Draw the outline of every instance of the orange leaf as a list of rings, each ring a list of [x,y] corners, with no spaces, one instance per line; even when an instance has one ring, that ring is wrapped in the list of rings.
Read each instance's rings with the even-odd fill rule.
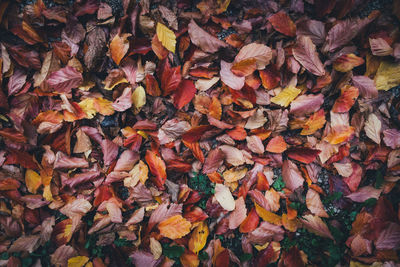
[[[202,151],[198,142],[191,143],[184,141],[183,140],[184,145],[190,149],[195,157],[202,163],[204,163],[205,160],[204,155]]]
[[[348,112],[354,104],[359,95],[359,89],[353,86],[347,85],[341,89],[341,94],[339,98],[336,101],[332,109],[333,112],[340,113]]]
[[[152,45],[152,49],[154,53],[155,53],[158,58],[158,59],[162,60],[162,59],[166,58],[169,52],[162,44],[159,39],[156,33],[153,38],[151,43]]]
[[[256,60],[255,58],[248,58],[234,64],[231,68],[232,73],[240,77],[247,76],[251,74],[257,69]]]
[[[241,126],[236,126],[235,128],[226,132],[232,139],[237,140],[242,140],[246,139],[247,135],[247,133],[245,129]]]
[[[184,253],[180,256],[180,262],[181,262],[183,267],[198,267],[200,263],[200,261],[198,258],[197,254],[194,253],[189,250],[185,249]]]
[[[296,35],[296,26],[294,22],[291,19],[284,11],[281,11],[277,13],[268,18],[269,22],[271,23],[275,30],[288,36],[293,37]]]
[[[5,179],[0,181],[0,191],[5,191],[18,189],[20,185],[20,182],[12,178],[7,178]]]
[[[118,66],[122,60],[129,49],[129,42],[128,38],[132,35],[128,33],[125,33],[120,36],[119,34],[115,35],[113,39],[110,44],[110,48],[111,56],[114,61]]]
[[[217,97],[213,96],[209,107],[209,115],[213,117],[218,120],[222,119],[221,118],[222,110],[221,104]]]
[[[266,151],[274,153],[280,153],[284,152],[287,148],[287,145],[285,141],[282,136],[276,136],[270,140],[266,148]]]
[[[280,73],[279,71],[274,64],[269,64],[264,70],[260,70],[259,72],[260,78],[261,78],[263,87],[267,89],[271,89],[276,88],[279,84],[281,78],[280,77]]]
[[[351,70],[355,67],[362,65],[365,62],[363,58],[359,57],[354,54],[350,53],[352,54],[348,54],[342,55],[335,60],[333,64],[333,66],[336,71],[343,72],[347,72]]]
[[[150,150],[147,150],[146,153],[145,159],[148,165],[149,165],[150,171],[156,178],[155,182],[157,186],[157,187],[162,188],[165,182],[167,177],[166,170],[166,166],[164,162],[157,154]]]
[[[303,129],[300,134],[303,135],[310,135],[314,133],[318,130],[322,128],[325,124],[326,123],[325,114],[323,109],[320,109],[320,110],[311,115],[304,125],[303,124]]]
[[[247,233],[251,232],[256,229],[259,223],[259,217],[254,207],[252,209],[249,213],[246,218],[241,224],[239,230],[242,233]]]
[[[27,138],[24,135],[13,128],[5,128],[0,130],[0,136],[1,136],[10,140],[14,142],[22,143],[26,143],[27,142]]]
[[[182,136],[182,140],[186,141],[187,142],[192,143],[197,141],[201,138],[204,133],[212,129],[213,127],[210,125],[200,125],[198,126],[192,127],[191,129],[184,134]]]
[[[320,198],[319,194],[315,191],[311,189],[309,189],[306,196],[306,204],[308,209],[314,214],[320,217],[323,217],[328,218],[329,216],[324,209],[324,207]]]
[[[342,125],[331,129],[331,130],[327,136],[323,139],[333,145],[342,143],[343,142],[348,141],[350,138],[354,133],[354,128],[350,126]]]
[[[172,239],[175,239],[180,238],[186,235],[190,232],[191,224],[190,222],[185,219],[180,215],[175,215],[161,222],[158,227],[162,236]]]
[[[157,80],[155,79],[153,75],[147,74],[146,77],[146,93],[152,96],[159,96],[161,95],[161,91],[158,84]]]
[[[295,232],[297,230],[298,226],[298,220],[296,218],[292,219],[289,219],[288,215],[284,213],[283,215],[282,213],[282,223],[285,229],[289,230],[291,232]]]

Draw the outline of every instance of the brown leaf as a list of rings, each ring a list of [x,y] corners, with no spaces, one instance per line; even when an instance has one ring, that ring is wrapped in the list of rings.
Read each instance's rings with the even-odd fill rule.
[[[292,49],[294,57],[302,66],[315,75],[320,76],[325,75],[325,68],[320,60],[315,46],[312,42],[311,38],[307,36],[299,36],[297,40],[296,46]]]

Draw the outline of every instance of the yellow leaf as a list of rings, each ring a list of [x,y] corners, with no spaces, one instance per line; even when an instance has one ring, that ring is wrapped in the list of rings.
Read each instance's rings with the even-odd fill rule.
[[[36,194],[37,190],[40,186],[42,184],[41,180],[41,176],[36,172],[34,170],[28,169],[25,174],[25,180],[26,186],[29,192]]]
[[[91,119],[95,116],[97,111],[94,104],[95,99],[91,98],[87,98],[78,103],[78,104],[86,115],[86,118]]]
[[[203,221],[199,223],[199,224],[194,230],[189,241],[188,245],[190,250],[196,254],[206,245],[207,239],[209,232],[208,226],[207,226],[206,222]]]
[[[263,220],[276,225],[282,225],[282,218],[274,213],[271,212],[266,210],[260,206],[256,203],[254,203],[255,205],[256,211],[257,213]]]
[[[95,82],[87,80],[88,81],[85,81],[77,88],[83,91],[88,91],[96,85]]]
[[[43,192],[43,197],[48,201],[53,201],[53,199],[51,191],[50,185],[48,185],[44,187]]]
[[[142,107],[146,104],[146,96],[145,89],[141,86],[140,86],[136,88],[132,94],[132,103],[134,108],[135,114],[139,112]]]
[[[307,121],[306,121],[300,134],[301,135],[309,135],[314,133],[325,125],[326,121],[324,111],[325,110],[321,109],[320,110],[311,115]]]
[[[271,99],[271,102],[282,106],[285,107],[286,107],[300,94],[301,90],[294,87],[290,86],[281,91],[279,94]]]
[[[111,115],[114,114],[115,111],[113,107],[112,106],[112,102],[103,98],[96,98],[94,101],[94,106],[97,112],[105,116]]]
[[[85,256],[75,256],[77,257],[73,257],[69,259],[68,260],[68,267],[81,267],[85,265],[89,260],[89,258]]]
[[[162,236],[172,239],[175,239],[180,238],[186,235],[190,232],[191,225],[192,224],[180,215],[175,215],[161,222],[158,227]]]
[[[245,176],[247,172],[247,168],[240,168],[242,169],[235,168],[231,168],[223,173],[223,176],[226,182],[233,182],[237,181],[241,179]]]
[[[164,47],[173,53],[175,53],[176,39],[175,33],[164,25],[160,23],[157,23],[156,31],[158,39],[159,39]]]
[[[162,247],[159,241],[152,237],[150,239],[150,249],[153,255],[155,260],[159,259],[162,254]]]
[[[384,90],[386,91],[396,86],[400,85],[400,64],[398,63],[394,63],[386,61],[382,61],[378,69],[376,74],[375,79],[376,88],[379,90]]]
[[[120,36],[118,34],[114,36],[114,37],[110,44],[110,48],[111,56],[114,61],[118,66],[129,49],[129,42],[128,38],[132,35],[128,33],[125,33]]]

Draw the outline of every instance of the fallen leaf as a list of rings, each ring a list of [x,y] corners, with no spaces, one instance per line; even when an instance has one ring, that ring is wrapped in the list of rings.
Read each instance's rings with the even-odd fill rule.
[[[317,192],[312,189],[309,188],[307,192],[306,199],[306,204],[308,209],[315,215],[321,217],[328,218],[329,216],[326,212],[323,205],[319,195]]]
[[[281,12],[276,13],[268,18],[268,21],[271,23],[275,30],[288,36],[293,37],[296,35],[296,26],[294,22],[291,19],[284,11],[279,11]]]
[[[132,35],[128,33],[125,33],[120,36],[119,34],[115,35],[113,39],[110,44],[110,50],[111,56],[114,62],[118,65],[119,65],[121,61],[129,50],[129,42],[128,38],[132,36]]]
[[[235,208],[235,200],[234,200],[230,191],[229,188],[221,184],[218,184],[218,182],[215,186],[215,195],[214,195],[218,202],[222,207],[223,208],[228,211],[233,211]]]
[[[196,22],[192,19],[189,24],[188,27],[188,31],[190,38],[193,43],[194,44],[204,51],[204,52],[213,53],[217,52],[220,48],[225,47],[228,45],[222,41],[211,35],[205,31],[195,23]]]
[[[278,95],[273,97],[271,100],[271,102],[281,106],[286,107],[300,94],[301,90],[294,87],[287,87],[281,91]]]
[[[162,236],[172,239],[177,239],[187,235],[190,231],[191,225],[191,223],[185,219],[180,215],[175,215],[159,223],[158,228]]]
[[[160,41],[164,47],[173,53],[175,53],[176,39],[176,37],[173,31],[169,29],[163,24],[158,22],[157,25],[156,30],[157,36]]]
[[[321,76],[325,75],[325,69],[319,58],[316,48],[312,41],[310,37],[306,36],[299,36],[296,45],[292,50],[294,58],[306,69],[316,76]]]
[[[209,230],[206,222],[202,220],[198,225],[193,231],[188,243],[188,246],[191,251],[197,254],[198,253],[203,249],[207,242],[207,239],[209,234]]]
[[[42,183],[42,179],[40,175],[36,172],[34,170],[28,169],[25,174],[25,181],[28,191],[34,194],[36,194],[37,190],[40,186]]]

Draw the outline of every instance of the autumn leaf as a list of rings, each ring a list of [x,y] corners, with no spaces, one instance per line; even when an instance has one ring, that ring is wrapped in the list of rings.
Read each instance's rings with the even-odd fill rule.
[[[25,174],[25,182],[29,192],[36,194],[37,190],[40,186],[42,184],[42,180],[40,175],[36,172],[34,170],[28,169]]]
[[[278,95],[273,97],[271,100],[271,102],[281,106],[286,107],[300,94],[301,90],[294,87],[287,87],[281,91]]]
[[[228,187],[225,186],[217,183],[215,186],[215,197],[220,205],[226,210],[229,211],[231,211],[235,209],[235,202],[231,193]]]
[[[145,89],[141,86],[137,86],[139,87],[135,88],[131,96],[133,108],[134,108],[134,113],[137,114],[146,103],[146,94]]]
[[[325,69],[322,63],[319,58],[316,48],[309,36],[300,36],[297,40],[296,46],[292,50],[294,58],[306,69],[316,76],[321,76],[325,75]]]
[[[384,90],[386,91],[390,89],[399,85],[400,85],[400,64],[387,61],[382,61],[380,64],[375,76],[374,80],[376,85],[377,90]]]
[[[279,11],[281,12],[276,13],[268,18],[268,20],[277,31],[282,33],[288,36],[293,37],[296,35],[296,26],[289,16],[283,11]]]
[[[287,188],[293,191],[302,186],[304,181],[304,179],[301,174],[301,173],[298,169],[298,168],[293,162],[289,160],[285,160],[283,163],[282,170],[282,175],[283,181],[284,181]]]
[[[82,83],[83,79],[82,74],[75,69],[75,68],[68,66],[66,67],[61,69],[50,74],[47,80],[47,84],[57,92],[62,93],[70,93],[72,88],[76,88]]]
[[[333,64],[334,69],[341,72],[347,72],[351,70],[355,67],[357,67],[363,64],[364,64],[364,59],[355,55],[351,53],[349,54],[342,55],[335,60]]]
[[[178,109],[180,109],[190,102],[194,98],[195,94],[197,91],[196,87],[194,85],[193,81],[184,79],[185,80],[182,80],[176,91],[174,95],[174,106]]]
[[[306,196],[306,204],[308,209],[315,215],[321,217],[328,218],[329,216],[324,209],[322,202],[318,193],[312,189],[309,189]]]
[[[272,212],[266,210],[262,207],[255,203],[255,208],[258,215],[259,216],[265,221],[276,225],[282,225],[282,218],[278,215]]]
[[[129,50],[129,42],[128,38],[133,35],[127,33],[125,33],[120,36],[119,34],[115,35],[113,39],[110,44],[110,50],[111,56],[114,62],[118,65],[119,65],[121,61]]]
[[[89,260],[89,258],[85,256],[75,256],[77,257],[73,257],[69,259],[68,260],[68,267],[81,267],[85,266],[85,265]]]
[[[313,215],[309,214],[311,215],[304,215],[302,219],[300,219],[306,229],[320,236],[329,238],[333,240],[335,240],[334,239],[328,228],[326,224],[320,217]]]
[[[191,224],[190,222],[185,219],[180,215],[175,215],[159,223],[158,228],[160,230],[160,234],[165,237],[172,239],[175,239],[180,238],[186,235],[190,232]]]
[[[156,30],[157,36],[160,41],[164,47],[173,53],[175,53],[176,39],[176,37],[173,31],[169,29],[163,24],[158,22],[157,25]]]
[[[300,134],[303,135],[310,135],[314,133],[318,130],[324,127],[325,123],[326,123],[325,114],[323,109],[320,109],[320,110],[311,115],[305,123],[304,122],[303,128]]]
[[[199,47],[205,52],[213,53],[217,52],[220,48],[225,47],[228,45],[222,41],[211,35],[196,24],[196,22],[192,19],[189,24],[188,27],[188,32],[192,43]]]
[[[156,178],[155,182],[157,186],[161,188],[164,184],[167,177],[166,170],[166,166],[164,162],[157,154],[150,150],[148,150],[147,149],[145,158],[148,165],[149,165],[150,171]]]
[[[340,97],[336,100],[332,109],[333,112],[343,113],[344,112],[348,112],[354,104],[359,95],[359,91],[356,87],[347,85],[341,88],[341,93]]]
[[[239,52],[236,56],[234,60],[234,64],[233,68],[237,68],[240,66],[236,64],[240,64],[241,66],[245,66],[252,65],[248,63],[250,63],[254,61],[256,65],[256,69],[261,70],[265,68],[265,66],[269,64],[271,59],[272,59],[272,49],[267,46],[263,44],[252,43],[242,47]],[[246,76],[248,75],[243,75]]]
[[[287,149],[287,145],[285,141],[282,136],[276,136],[269,141],[266,147],[266,151],[274,153],[281,153],[283,152]]]
[[[197,254],[201,250],[203,249],[207,242],[207,239],[209,234],[209,230],[206,222],[202,220],[198,225],[193,231],[188,243],[188,246],[191,251]]]

